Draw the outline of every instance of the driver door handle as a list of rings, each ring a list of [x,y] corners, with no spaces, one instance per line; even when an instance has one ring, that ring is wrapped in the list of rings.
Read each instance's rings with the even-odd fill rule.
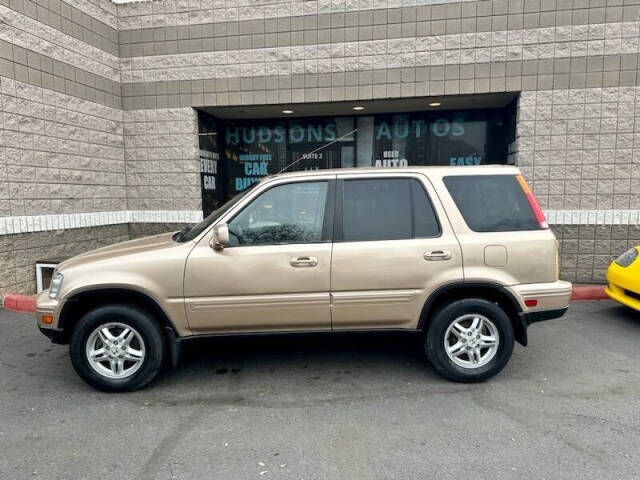
[[[447,250],[435,250],[424,253],[424,259],[430,261],[438,261],[449,260],[451,257],[451,253]]]
[[[302,257],[295,257],[290,259],[290,265],[294,267],[313,267],[317,266],[318,262],[316,257],[304,256]]]

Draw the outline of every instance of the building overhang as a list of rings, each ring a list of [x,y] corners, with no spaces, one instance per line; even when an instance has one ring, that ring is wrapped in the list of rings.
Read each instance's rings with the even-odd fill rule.
[[[243,105],[199,107],[197,108],[219,119],[237,120],[244,119],[307,117],[351,115],[362,115],[386,113],[471,109],[504,108],[517,97],[518,92],[501,92],[484,94],[425,97],[391,98],[363,100],[316,102],[310,103],[300,103],[252,105]],[[285,109],[294,113],[283,113]],[[363,107],[355,111],[354,107]]]

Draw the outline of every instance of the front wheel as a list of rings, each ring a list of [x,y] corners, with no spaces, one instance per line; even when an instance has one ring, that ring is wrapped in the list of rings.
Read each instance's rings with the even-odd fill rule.
[[[425,344],[427,357],[437,372],[444,377],[453,381],[466,383],[484,381],[494,376],[502,370],[510,358],[513,350],[514,340],[513,328],[508,317],[500,307],[486,300],[480,299],[464,299],[455,301],[438,311],[434,316],[428,328]]]
[[[96,389],[112,392],[137,390],[150,382],[157,374],[161,367],[164,353],[164,343],[161,331],[158,325],[146,311],[128,305],[117,304],[103,306],[95,309],[83,316],[73,330],[70,343],[70,355],[73,367],[84,380]]]

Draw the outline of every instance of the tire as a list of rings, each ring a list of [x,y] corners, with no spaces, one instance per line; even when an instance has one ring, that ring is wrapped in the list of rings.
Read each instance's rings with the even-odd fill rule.
[[[158,324],[149,313],[139,308],[124,304],[112,304],[99,307],[85,314],[77,323],[72,333],[70,341],[70,355],[73,367],[80,377],[96,389],[107,392],[115,392],[132,391],[141,388],[153,380],[162,366],[165,348],[162,332]],[[95,357],[94,361],[89,360],[90,352]],[[106,345],[110,346],[109,350],[104,349]]]
[[[464,383],[480,382],[491,378],[500,372],[510,359],[514,344],[513,328],[509,318],[499,306],[486,300],[473,298],[454,301],[436,312],[429,325],[425,341],[426,356],[438,374],[452,381]],[[452,354],[447,353],[446,342]],[[492,342],[491,338],[497,338],[497,342]],[[476,318],[478,323],[474,324]],[[476,330],[480,326],[481,330]]]

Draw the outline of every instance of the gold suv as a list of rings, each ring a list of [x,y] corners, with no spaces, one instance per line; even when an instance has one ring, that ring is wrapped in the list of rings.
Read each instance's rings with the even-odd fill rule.
[[[56,269],[49,289],[38,295],[36,313],[40,330],[56,343],[69,343],[73,367],[86,382],[101,390],[118,391],[138,389],[155,378],[165,358],[176,364],[181,347],[191,338],[223,334],[405,330],[424,334],[426,355],[437,372],[449,379],[461,382],[483,381],[497,374],[509,360],[515,340],[526,346],[528,324],[564,315],[569,301],[572,284],[558,280],[557,242],[536,201],[516,167],[507,166],[421,167],[384,169],[348,169],[301,172],[266,177],[191,228],[105,247],[67,260]]]

